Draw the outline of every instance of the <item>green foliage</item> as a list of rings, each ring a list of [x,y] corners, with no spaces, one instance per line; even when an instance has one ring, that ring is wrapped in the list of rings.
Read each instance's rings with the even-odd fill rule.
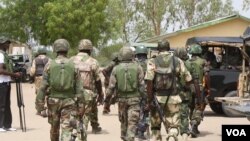
[[[99,62],[101,65],[102,66],[104,66],[108,64],[112,59],[111,57],[114,52],[118,52],[123,45],[121,44],[116,44],[102,48],[99,54],[96,58]]]
[[[3,7],[1,7],[1,13],[0,17],[1,21],[6,21],[0,23],[0,31],[7,34],[15,39],[27,42],[30,36],[31,36],[37,40],[42,44],[52,44],[56,39],[61,38],[65,38],[71,43],[71,47],[75,48],[79,40],[83,38],[87,38],[91,40],[96,46],[99,40],[104,39],[104,43],[107,39],[103,35],[109,32],[110,24],[105,20],[107,15],[105,11],[108,0],[71,0],[69,1],[53,0],[3,0]]]
[[[243,3],[243,10],[247,11],[248,9],[249,11],[250,5],[250,0],[244,0]]]

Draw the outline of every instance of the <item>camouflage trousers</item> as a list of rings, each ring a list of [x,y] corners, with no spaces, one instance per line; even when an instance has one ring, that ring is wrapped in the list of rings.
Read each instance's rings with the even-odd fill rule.
[[[137,124],[139,120],[140,110],[139,102],[139,98],[129,98],[127,99],[119,99],[118,105],[119,119],[119,120],[121,124],[121,137],[123,140],[130,141],[134,141],[136,129],[137,129]]]
[[[59,141],[60,129],[60,125],[61,127],[61,137],[60,141],[69,141],[71,137],[71,135],[73,128],[70,124],[70,120],[74,120],[76,113],[75,103],[73,99],[69,98],[65,99],[53,98],[48,98],[47,104],[48,106],[48,121],[51,125],[50,134],[51,141]]]
[[[41,85],[41,84],[43,77],[41,76],[36,76],[35,79],[35,93],[37,94],[38,91]]]
[[[180,130],[181,136],[184,132],[185,133],[189,134],[189,109],[190,109],[189,105],[189,101],[184,101],[181,103],[180,110]]]
[[[195,121],[196,124],[199,125],[203,119],[204,117],[204,113],[206,105],[205,103],[200,103],[202,104],[195,104],[194,109],[192,112],[191,116],[190,117],[190,121]]]
[[[99,126],[100,125],[98,121],[98,111],[97,104],[95,96],[91,101],[88,101],[85,107],[84,123],[84,124],[86,128],[87,131],[88,127],[88,124],[90,121],[92,128],[95,128]]]
[[[165,115],[164,116],[165,119],[167,123],[167,128],[166,130],[168,131],[167,140],[170,136],[171,137],[177,138],[177,137],[179,133],[180,115],[180,104],[165,104],[161,103],[161,107],[163,110]],[[159,140],[161,141],[162,139],[160,131],[161,131],[161,121],[160,116],[158,112],[154,107],[150,112],[151,116],[150,120],[151,122],[151,126],[152,136],[154,140]]]

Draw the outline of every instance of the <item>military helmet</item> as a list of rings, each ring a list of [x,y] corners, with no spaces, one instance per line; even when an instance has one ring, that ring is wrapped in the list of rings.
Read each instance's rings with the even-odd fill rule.
[[[40,54],[46,54],[47,52],[48,51],[44,48],[39,48],[37,52],[38,56]]]
[[[93,50],[93,46],[91,41],[88,39],[84,39],[80,40],[80,41],[78,45],[78,50]]]
[[[200,45],[196,44],[194,44],[190,46],[189,53],[192,54],[201,54],[202,53],[202,49]]]
[[[0,36],[0,44],[3,44],[7,42],[10,43],[11,41],[7,38],[3,36]]]
[[[65,39],[58,39],[54,42],[53,47],[55,52],[61,52],[59,51],[67,52],[68,51],[70,46],[68,41]]]
[[[157,48],[159,49],[163,49],[170,50],[170,45],[169,41],[165,40],[163,41],[158,42],[158,44]]]
[[[188,58],[188,54],[186,49],[184,48],[178,48],[174,51],[174,55],[178,57],[183,60],[187,60]]]
[[[129,47],[122,47],[119,52],[119,60],[124,61],[128,60],[132,60],[134,58],[134,54],[133,50]]]
[[[135,55],[136,54],[147,54],[148,52],[146,47],[144,46],[140,46],[136,47]]]

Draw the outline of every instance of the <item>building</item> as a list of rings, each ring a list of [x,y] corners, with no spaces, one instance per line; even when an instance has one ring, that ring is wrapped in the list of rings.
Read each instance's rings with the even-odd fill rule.
[[[233,15],[231,16],[225,17],[214,20],[196,25],[188,28],[176,31],[171,33],[167,33],[162,35],[153,37],[145,40],[140,41],[139,43],[157,43],[158,41],[165,40],[165,39],[169,41],[171,46],[171,47],[175,48],[176,47],[185,47],[186,42],[188,38],[195,37],[208,37],[206,36],[214,37],[218,37],[222,36],[227,37],[237,37],[242,36],[244,32],[250,24],[250,19],[246,17],[239,15]]]

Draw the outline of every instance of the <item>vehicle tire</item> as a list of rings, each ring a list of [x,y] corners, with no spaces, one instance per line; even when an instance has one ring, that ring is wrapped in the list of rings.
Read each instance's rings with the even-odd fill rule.
[[[227,116],[230,117],[242,117],[245,115],[243,114],[242,113],[229,108],[229,104],[225,103],[222,103],[221,107],[222,106],[223,113]],[[231,91],[227,93],[224,97],[237,97],[237,91]]]
[[[215,112],[217,114],[224,114],[223,110],[222,109],[222,104],[219,102],[212,101],[214,102],[210,103],[209,102],[210,107],[214,113]]]

